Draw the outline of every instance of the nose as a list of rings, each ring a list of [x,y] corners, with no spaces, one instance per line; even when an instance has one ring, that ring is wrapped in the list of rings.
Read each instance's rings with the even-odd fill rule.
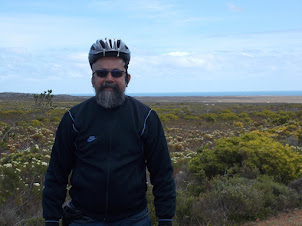
[[[105,81],[109,82],[113,82],[114,80],[114,79],[110,71],[109,71],[106,77],[105,76]]]

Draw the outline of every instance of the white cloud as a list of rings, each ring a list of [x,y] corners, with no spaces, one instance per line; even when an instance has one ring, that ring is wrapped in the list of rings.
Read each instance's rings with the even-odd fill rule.
[[[186,56],[191,54],[188,52],[171,52],[163,55],[177,56],[175,57],[182,56]]]
[[[241,54],[242,56],[246,56],[252,58],[256,57],[252,54],[247,52],[242,52]]]
[[[230,2],[229,3],[228,1],[227,6],[230,10],[235,12],[239,12],[243,11],[243,8],[242,8],[235,4]]]
[[[207,22],[212,22],[221,21],[224,19],[221,17],[190,17],[183,19],[183,22],[188,23],[192,23]]]
[[[161,12],[165,12],[174,8],[174,5],[169,3],[165,3],[168,1],[160,0],[162,1],[156,0],[138,0],[140,1],[118,0],[113,1],[111,0],[103,0],[101,1],[94,1],[91,5],[94,7],[99,7],[101,11],[102,10],[119,11],[121,10],[125,12],[133,11],[140,12],[154,12],[152,13]]]
[[[66,56],[69,59],[73,61],[84,63],[82,62],[88,62],[88,53],[86,52],[81,52],[79,53],[71,53]]]

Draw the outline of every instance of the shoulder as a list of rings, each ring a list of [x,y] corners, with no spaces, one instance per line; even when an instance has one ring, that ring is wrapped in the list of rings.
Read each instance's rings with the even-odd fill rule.
[[[82,102],[81,103],[74,106],[67,112],[73,116],[71,117],[75,117],[80,114],[85,114],[85,112],[92,112],[90,111],[97,107],[96,100],[95,102],[95,97],[92,97]]]
[[[127,99],[128,103],[131,107],[138,108],[142,110],[146,110],[147,111],[151,110],[150,107],[138,100],[130,96],[127,96]]]
[[[149,106],[134,98],[129,96],[127,96],[129,104],[127,105],[132,105],[132,108],[134,108],[137,115],[142,115],[146,124],[146,122],[152,123],[155,121],[159,123],[161,123],[159,118],[157,112],[150,108]]]
[[[146,125],[145,124],[149,117],[151,113],[152,112],[153,112],[151,108],[145,104],[134,98],[129,96],[127,96],[127,109],[134,118],[137,123]]]

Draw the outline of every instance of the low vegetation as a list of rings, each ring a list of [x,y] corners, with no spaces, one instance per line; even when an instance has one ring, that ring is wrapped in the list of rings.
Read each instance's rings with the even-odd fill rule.
[[[289,211],[301,207],[302,189],[302,104],[211,104],[182,102],[174,103],[150,102],[146,104],[156,110],[163,124],[174,168],[174,176],[177,189],[177,207],[173,225],[236,225],[247,222],[264,219],[283,211]],[[80,100],[60,100],[53,98],[50,91],[44,93],[44,101],[37,95],[26,100],[0,101],[0,225],[43,225],[41,205],[41,195],[45,174],[49,160],[55,132],[62,116],[71,106],[77,104]],[[156,226],[156,221],[151,186],[148,190],[149,209],[152,221]]]

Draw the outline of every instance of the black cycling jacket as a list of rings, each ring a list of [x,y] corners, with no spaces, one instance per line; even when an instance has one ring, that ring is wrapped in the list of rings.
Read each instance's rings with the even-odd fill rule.
[[[72,108],[64,115],[56,133],[56,138],[52,149],[51,160],[45,178],[45,187],[43,191],[43,217],[47,220],[59,220],[62,215],[62,205],[65,201],[68,176],[72,170],[70,195],[74,205],[86,215],[96,220],[114,221],[122,219],[144,209],[147,204],[145,196],[147,188],[146,179],[146,165],[150,173],[150,177],[153,188],[154,200],[157,218],[170,219],[174,216],[176,195],[174,181],[172,177],[173,170],[163,129],[157,114],[147,106],[127,95],[125,102],[116,109],[106,109],[96,104],[95,96]]]

